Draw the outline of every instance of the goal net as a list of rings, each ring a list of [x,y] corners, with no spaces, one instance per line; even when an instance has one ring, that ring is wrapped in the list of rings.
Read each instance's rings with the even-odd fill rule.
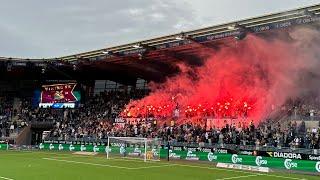
[[[141,138],[133,137],[109,137],[108,140],[107,147],[106,151],[107,159],[114,157],[133,158],[137,158],[142,159],[146,162],[148,160],[160,160],[160,144],[158,140],[156,139]]]

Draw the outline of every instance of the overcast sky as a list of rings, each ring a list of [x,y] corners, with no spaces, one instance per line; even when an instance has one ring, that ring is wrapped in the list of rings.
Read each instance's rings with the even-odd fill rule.
[[[0,56],[11,57],[22,57],[39,58],[56,57],[113,46],[170,34],[232,21],[300,7],[320,3],[320,0],[1,0],[0,7]]]

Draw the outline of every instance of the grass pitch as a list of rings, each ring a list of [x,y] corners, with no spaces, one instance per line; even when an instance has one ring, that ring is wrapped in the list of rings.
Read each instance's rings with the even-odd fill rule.
[[[70,153],[58,153],[42,151],[43,152],[15,151],[0,151],[0,179],[9,180],[216,180],[242,179],[263,180],[271,179],[296,180],[301,179],[318,180],[319,176],[292,174],[287,172],[279,173],[261,173],[227,169],[216,168],[213,164],[209,164],[189,162],[169,162],[165,161],[155,162],[142,162],[144,160],[116,158],[108,159],[104,156],[84,156],[74,155]]]

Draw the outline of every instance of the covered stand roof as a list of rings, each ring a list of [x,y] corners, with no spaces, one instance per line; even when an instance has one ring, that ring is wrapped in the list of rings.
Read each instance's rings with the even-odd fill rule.
[[[221,47],[236,39],[243,39],[248,32],[260,35],[270,35],[276,30],[280,30],[285,33],[292,27],[310,24],[318,29],[320,20],[320,4],[293,10],[242,20],[200,29],[137,42],[72,55],[56,58],[35,59],[17,58],[0,57],[0,73],[2,78],[25,78],[30,79],[34,78],[61,79],[108,79],[118,81],[127,84],[135,83],[136,78],[159,81],[163,80],[168,76],[178,73],[177,63],[183,61],[192,65],[201,65],[203,59],[209,55],[211,51]]]

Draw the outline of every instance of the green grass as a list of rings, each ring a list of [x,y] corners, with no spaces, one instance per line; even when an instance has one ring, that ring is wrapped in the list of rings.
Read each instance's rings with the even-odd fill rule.
[[[276,179],[292,180],[296,179],[320,179],[316,176],[296,174],[284,173],[261,173],[227,169],[216,168],[213,164],[196,163],[186,162],[169,162],[165,161],[157,162],[149,162],[145,163],[141,160],[126,159],[120,158],[107,159],[103,156],[85,156],[75,155],[68,153],[39,152],[13,151],[0,151],[0,180],[4,179],[9,180],[181,180],[196,180],[233,179],[251,179],[255,180]]]

